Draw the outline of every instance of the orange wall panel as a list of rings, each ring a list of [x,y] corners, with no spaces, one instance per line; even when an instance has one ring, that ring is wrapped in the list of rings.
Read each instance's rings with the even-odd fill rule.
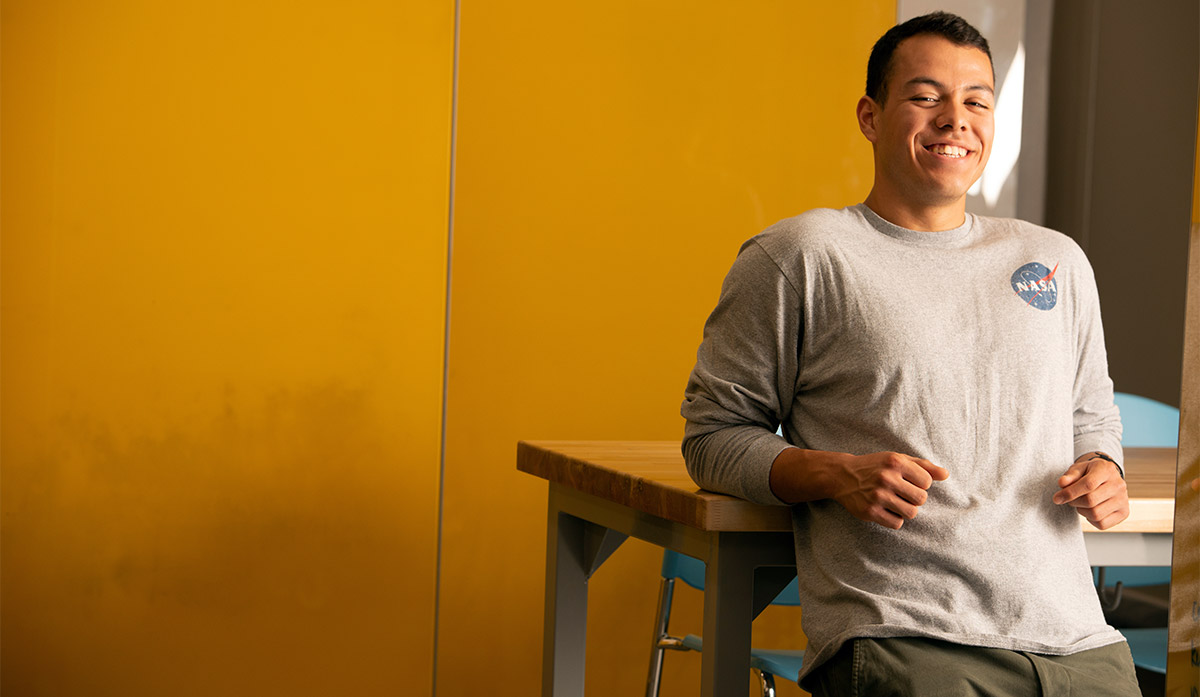
[[[1192,223],[1200,223],[1200,122],[1198,122],[1198,130],[1196,144],[1196,163],[1193,181],[1193,190]]]
[[[546,485],[514,469],[518,439],[677,439],[683,433],[679,407],[705,319],[740,244],[770,223],[812,207],[852,205],[865,197],[871,182],[871,149],[856,127],[853,108],[863,89],[866,57],[874,40],[895,21],[891,1],[843,5],[802,3],[465,3],[461,9],[458,125],[438,651],[437,694],[535,695],[540,681]],[[596,694],[638,694],[644,682],[661,550],[630,541],[592,578],[588,692]],[[803,646],[795,613],[764,619],[757,638],[780,645]],[[695,694],[699,664],[670,655],[664,694]],[[699,631],[698,601],[683,599],[676,614],[681,625]]]
[[[2,493],[3,693],[16,695],[431,694],[433,650],[454,10],[447,2],[259,3],[216,1],[82,3],[14,0],[3,4]]]

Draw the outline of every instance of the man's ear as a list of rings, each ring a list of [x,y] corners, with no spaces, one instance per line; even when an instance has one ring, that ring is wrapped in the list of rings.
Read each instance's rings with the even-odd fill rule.
[[[856,108],[857,121],[861,131],[871,144],[877,142],[876,122],[879,112],[881,109],[880,105],[868,96],[863,96],[858,102]]]

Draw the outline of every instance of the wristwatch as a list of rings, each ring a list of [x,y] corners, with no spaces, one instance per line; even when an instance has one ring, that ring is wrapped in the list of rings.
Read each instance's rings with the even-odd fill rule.
[[[1116,462],[1116,460],[1105,454],[1100,452],[1094,452],[1089,459],[1103,459],[1111,462],[1118,467],[1118,470],[1124,479],[1124,473],[1123,469],[1120,464]]]

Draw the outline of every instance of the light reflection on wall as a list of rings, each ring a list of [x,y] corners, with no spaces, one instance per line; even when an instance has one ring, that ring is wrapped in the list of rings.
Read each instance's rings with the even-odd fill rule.
[[[1022,135],[1022,115],[1024,106],[1025,54],[1023,43],[1018,43],[1016,51],[1002,84],[998,87],[995,106],[995,134],[991,155],[984,173],[968,192],[969,197],[982,197],[986,213],[994,215],[1015,215],[1015,210],[1002,212],[996,211],[1006,184],[1011,179],[1015,188],[1017,162],[1021,151]]]
[[[964,18],[979,30],[989,42],[997,86],[995,137],[989,162],[982,177],[968,192],[967,211],[975,214],[1004,217],[1023,217],[1018,214],[1018,163],[1022,154],[1023,119],[1026,102],[1026,45],[1025,36],[1026,0],[900,0],[897,4],[897,21],[901,22],[916,16],[939,10],[955,13]],[[1045,156],[1043,152],[1027,152],[1024,156],[1036,158]],[[1031,68],[1044,71],[1047,67],[1035,61]]]

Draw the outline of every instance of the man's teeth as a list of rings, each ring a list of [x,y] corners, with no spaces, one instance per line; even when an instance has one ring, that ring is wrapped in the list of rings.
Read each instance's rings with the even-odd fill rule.
[[[937,154],[955,158],[967,156],[968,150],[959,146],[943,144],[930,145],[927,149],[931,152]]]

